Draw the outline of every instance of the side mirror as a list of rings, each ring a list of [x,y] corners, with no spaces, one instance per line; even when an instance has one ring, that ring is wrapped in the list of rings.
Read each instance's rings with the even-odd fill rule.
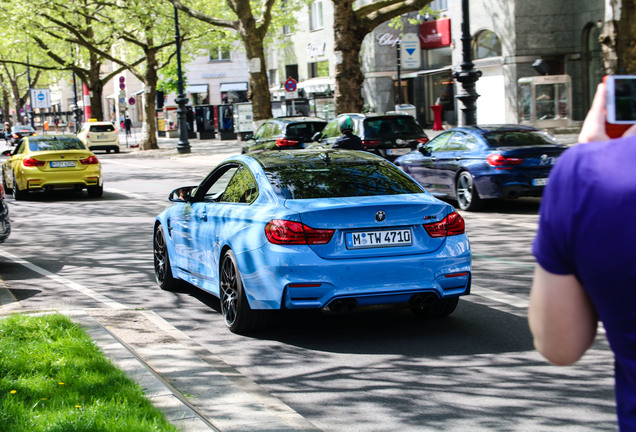
[[[417,145],[417,149],[422,155],[426,156],[430,156],[431,154],[431,146],[427,143],[421,143]]]
[[[171,192],[168,198],[170,202],[188,202],[192,200],[191,192],[197,187],[195,186],[189,186],[187,187],[181,187],[176,189]]]

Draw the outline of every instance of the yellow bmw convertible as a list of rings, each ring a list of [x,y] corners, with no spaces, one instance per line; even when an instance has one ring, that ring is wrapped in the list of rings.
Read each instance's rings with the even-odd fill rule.
[[[12,152],[8,151],[4,154],[10,156],[2,165],[3,185],[7,193],[13,193],[14,199],[18,200],[26,198],[29,192],[56,189],[86,189],[90,197],[101,197],[103,193],[103,180],[101,170],[101,165],[96,156],[77,138],[73,136],[54,135],[24,137]]]

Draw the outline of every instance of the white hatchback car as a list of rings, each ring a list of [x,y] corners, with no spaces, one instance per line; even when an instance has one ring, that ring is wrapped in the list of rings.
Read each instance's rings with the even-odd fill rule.
[[[91,151],[98,150],[104,150],[109,153],[112,149],[115,153],[119,153],[120,149],[119,139],[117,130],[111,122],[88,121],[83,124],[77,136]]]

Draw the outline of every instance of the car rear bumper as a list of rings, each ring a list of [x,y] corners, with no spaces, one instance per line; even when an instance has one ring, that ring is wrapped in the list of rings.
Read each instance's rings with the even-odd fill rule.
[[[95,186],[101,186],[103,181],[100,169],[88,168],[84,170],[74,172],[70,171],[50,172],[31,171],[23,173],[23,175],[16,179],[21,189],[30,191],[54,189],[80,189]]]
[[[237,260],[250,306],[254,309],[300,309],[323,308],[337,300],[346,299],[355,301],[357,305],[369,306],[408,302],[414,295],[424,293],[434,294],[437,298],[465,295],[470,292],[471,257],[468,242],[465,236],[448,237],[444,247],[434,253],[373,258],[328,260],[320,258],[307,247],[282,247],[268,244],[262,249],[237,255]],[[268,261],[267,256],[277,256],[276,262]]]
[[[479,176],[475,176],[475,184],[480,197],[484,199],[499,198],[538,197],[542,196],[549,174],[549,170],[524,173],[501,173]]]

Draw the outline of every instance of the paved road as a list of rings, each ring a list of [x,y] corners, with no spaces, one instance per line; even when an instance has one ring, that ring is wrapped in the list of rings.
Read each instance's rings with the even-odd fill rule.
[[[166,194],[175,187],[197,183],[216,161],[235,151],[230,143],[193,143],[193,155],[177,156],[173,148],[142,154],[101,155],[107,177],[103,200],[93,200],[81,195],[55,195],[24,202],[10,202],[15,221],[15,232],[1,249],[91,291],[85,292],[40,276],[2,255],[0,267],[9,286],[26,308],[78,310],[93,309],[146,309],[187,337],[196,348],[252,382],[263,392],[324,431],[473,431],[616,430],[613,408],[612,359],[602,335],[580,364],[563,369],[547,365],[533,349],[526,321],[526,308],[533,263],[529,252],[537,221],[538,200],[530,199],[492,205],[486,212],[464,213],[474,256],[473,294],[461,302],[454,316],[442,321],[419,321],[406,312],[396,311],[329,317],[316,314],[288,314],[280,316],[268,331],[249,338],[235,335],[225,330],[215,298],[195,290],[168,294],[157,289],[152,275],[151,232],[153,216],[167,205]]]

